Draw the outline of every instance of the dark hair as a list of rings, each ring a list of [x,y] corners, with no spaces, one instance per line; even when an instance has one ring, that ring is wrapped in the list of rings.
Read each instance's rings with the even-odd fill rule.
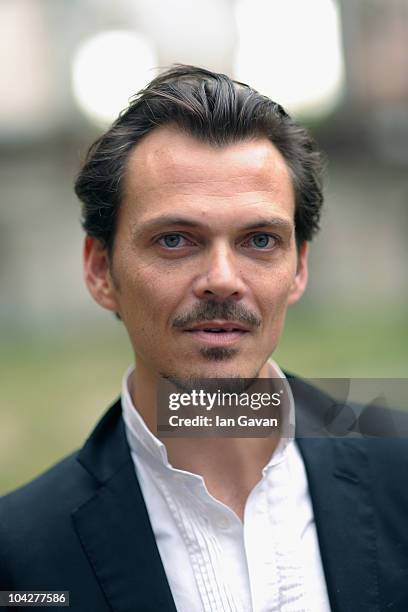
[[[121,200],[121,185],[130,151],[147,134],[159,126],[174,123],[197,139],[219,147],[256,137],[267,137],[278,149],[286,161],[291,173],[296,198],[295,222],[296,240],[298,244],[310,240],[319,227],[320,210],[323,202],[322,185],[322,157],[307,130],[295,123],[280,105],[245,84],[232,80],[228,76],[192,66],[177,64],[154,79],[130,101],[129,107],[123,111],[107,132],[91,146],[75,184],[75,191],[82,204],[82,225],[87,234],[100,239],[112,255],[118,208]]]

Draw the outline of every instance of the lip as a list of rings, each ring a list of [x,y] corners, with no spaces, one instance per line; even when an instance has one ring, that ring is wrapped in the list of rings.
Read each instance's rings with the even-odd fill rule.
[[[219,332],[206,332],[200,329],[198,330],[192,330],[188,332],[193,339],[197,340],[201,343],[214,346],[225,346],[233,344],[239,341],[244,337],[247,336],[248,332],[240,330],[233,331]]]
[[[227,331],[225,332],[231,332],[235,331],[244,332],[248,332],[249,330],[246,326],[239,322],[235,321],[214,320],[210,321],[204,321],[189,328],[184,331],[193,332],[208,329],[222,329]]]
[[[218,320],[214,321],[210,321],[202,322],[194,326],[193,328],[185,330],[193,338],[201,343],[213,346],[227,346],[238,342],[249,333],[249,330],[240,323],[232,321],[225,321]],[[223,332],[213,332],[203,331],[206,329],[223,329]]]

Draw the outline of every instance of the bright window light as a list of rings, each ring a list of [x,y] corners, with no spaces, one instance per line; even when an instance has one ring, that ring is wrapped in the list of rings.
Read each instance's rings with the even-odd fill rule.
[[[154,50],[146,39],[140,33],[128,31],[104,31],[85,41],[77,50],[72,61],[72,85],[75,98],[80,108],[89,119],[101,127],[106,127],[117,117],[120,111],[128,105],[129,98],[146,85],[156,74],[154,68],[157,64]]]
[[[344,87],[344,66],[341,37],[341,26],[337,3],[333,0],[314,0],[310,2],[303,0],[238,0],[236,8],[236,16],[239,40],[235,61],[235,78],[249,84],[283,105],[288,111],[296,116],[317,117],[330,113],[339,101]]]

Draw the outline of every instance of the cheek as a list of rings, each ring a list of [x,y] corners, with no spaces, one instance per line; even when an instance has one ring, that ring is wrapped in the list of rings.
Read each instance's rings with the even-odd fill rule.
[[[145,267],[135,271],[129,269],[122,274],[121,281],[120,304],[123,314],[124,322],[128,322],[129,330],[133,335],[143,336],[144,332],[149,332],[149,337],[155,334],[163,334],[163,328],[175,313],[179,301],[184,295],[184,288],[173,274],[157,274],[150,268]]]
[[[266,274],[262,275],[261,279],[260,288],[258,294],[260,297],[260,304],[263,311],[268,319],[279,317],[286,308],[296,272],[294,266],[288,266],[288,269],[275,269]]]

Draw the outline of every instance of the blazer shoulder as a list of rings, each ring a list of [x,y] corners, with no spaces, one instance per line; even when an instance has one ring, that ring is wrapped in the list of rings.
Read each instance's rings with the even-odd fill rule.
[[[48,502],[58,499],[71,498],[72,493],[75,489],[80,488],[85,484],[90,482],[88,473],[81,465],[78,461],[79,450],[76,450],[61,460],[31,481],[0,497],[0,512],[5,508],[16,508],[22,505],[29,504],[32,508],[32,504],[41,506],[42,501],[44,497],[48,497]]]
[[[30,482],[0,498],[0,543],[2,535],[13,536],[17,539],[23,538],[25,534],[41,531],[42,528],[49,529],[64,516],[69,515],[73,509],[82,503],[95,488],[95,481],[77,460],[78,452],[76,451],[62,460],[42,474]]]
[[[43,576],[48,575],[49,584],[63,576],[69,576],[74,570],[71,563],[75,560],[78,577],[89,570],[73,520],[73,514],[94,499],[109,480],[122,466],[126,458],[126,444],[119,406],[115,404],[102,418],[79,451],[75,451],[29,483],[0,498],[0,584],[17,586],[35,584],[45,584]]]
[[[33,567],[51,558],[56,566],[62,548],[67,549],[72,537],[72,526],[71,513],[73,509],[88,499],[95,487],[94,479],[90,476],[77,460],[78,453],[74,452],[31,482],[0,498],[0,584],[8,586],[18,584],[18,576],[25,576],[26,568]]]
[[[24,515],[25,520],[39,516],[48,516],[50,512],[55,513],[73,510],[100,486],[100,480],[92,469],[92,462],[84,463],[83,456],[89,454],[89,449],[93,450],[96,457],[104,452],[104,448],[109,448],[111,456],[116,457],[118,445],[113,436],[114,429],[120,425],[120,414],[118,402],[105,413],[85,442],[83,447],[64,458],[33,480],[0,498],[0,527],[2,518],[7,514],[12,522]],[[112,461],[108,461],[109,470],[112,471]]]
[[[371,402],[365,405],[348,400],[348,381],[339,379],[337,387],[344,396],[342,400],[337,399],[318,385],[289,373],[285,372],[295,400],[296,416],[296,429],[298,437],[325,437],[341,439],[349,438],[362,440],[368,452],[375,456],[387,455],[408,457],[408,410],[397,409]]]

